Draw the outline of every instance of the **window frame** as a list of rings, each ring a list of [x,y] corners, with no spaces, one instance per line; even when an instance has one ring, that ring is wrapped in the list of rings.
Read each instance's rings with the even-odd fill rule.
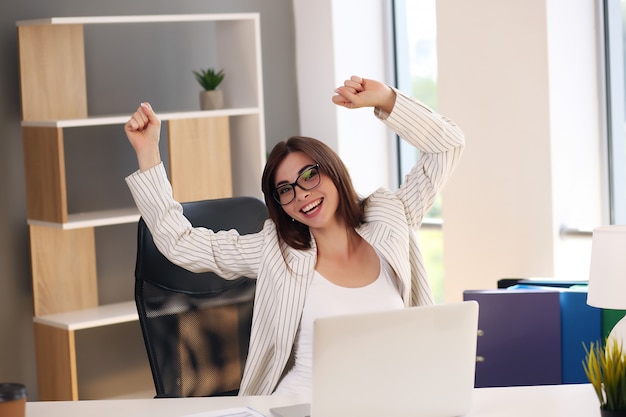
[[[603,0],[601,13],[602,19],[602,38],[604,55],[603,59],[605,82],[604,89],[605,93],[606,129],[605,133],[606,141],[605,145],[606,165],[605,179],[608,202],[608,216],[611,224],[626,224],[626,117],[624,71],[624,61],[625,55],[623,38],[624,30],[622,19],[622,5],[620,0]]]

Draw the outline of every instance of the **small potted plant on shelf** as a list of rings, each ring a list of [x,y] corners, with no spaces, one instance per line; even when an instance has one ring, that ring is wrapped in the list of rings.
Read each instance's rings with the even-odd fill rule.
[[[221,90],[216,90],[223,80],[225,75],[223,69],[218,71],[213,68],[209,68],[205,70],[203,68],[199,71],[192,71],[196,79],[203,89],[200,93],[200,105],[202,110],[214,110],[223,108],[223,95]]]
[[[595,391],[597,397],[600,403],[600,411],[602,417],[626,417],[626,354],[620,342],[613,338],[609,338],[604,346],[599,342],[595,344],[592,341],[589,347],[585,346],[586,355],[583,364],[584,370]]]

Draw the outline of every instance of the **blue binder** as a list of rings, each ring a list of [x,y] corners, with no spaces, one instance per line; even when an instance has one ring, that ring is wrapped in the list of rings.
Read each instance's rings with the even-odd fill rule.
[[[602,342],[602,309],[597,308],[587,305],[587,285],[576,285],[568,288],[546,287],[539,285],[520,284],[509,287],[509,289],[525,289],[529,290],[536,289],[555,291],[559,293],[561,320],[561,339],[562,383],[589,383],[582,365],[585,355],[584,345],[589,346],[591,342]]]
[[[583,344],[588,347],[591,342],[595,343],[602,340],[602,310],[591,306],[587,305],[587,287],[573,287],[571,289],[560,289],[562,330],[561,328],[562,340],[563,383],[589,383],[582,365],[585,355]]]

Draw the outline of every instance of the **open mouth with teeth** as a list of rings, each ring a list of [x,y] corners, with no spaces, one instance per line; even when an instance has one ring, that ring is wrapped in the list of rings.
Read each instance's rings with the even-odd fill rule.
[[[300,210],[303,214],[308,215],[310,215],[314,213],[321,205],[323,201],[323,197],[305,206]]]

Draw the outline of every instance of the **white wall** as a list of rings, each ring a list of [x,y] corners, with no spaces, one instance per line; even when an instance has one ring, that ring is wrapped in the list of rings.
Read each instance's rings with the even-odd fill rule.
[[[587,0],[536,0],[505,2],[498,0],[438,0],[439,110],[458,123],[466,133],[467,147],[460,165],[443,192],[446,301],[460,300],[464,289],[495,288],[498,279],[509,277],[544,277],[570,279],[587,279],[590,250],[590,238],[560,236],[562,226],[589,228],[602,223],[601,190],[601,99],[598,64],[598,17],[594,2]],[[385,46],[376,30],[384,30],[374,16],[385,1],[328,0],[313,2],[294,0],[297,40],[298,82],[302,130],[325,138],[335,146],[354,172],[374,162],[377,166],[387,157],[369,141],[358,143],[375,134],[350,136],[348,126],[369,121],[348,119],[348,111],[328,109],[326,91],[316,90],[315,86],[342,82],[345,73],[382,70],[385,66],[374,61],[387,55],[375,49]],[[369,171],[363,173],[375,183],[384,184]],[[324,78],[322,83],[311,83],[311,77]],[[344,144],[357,147],[348,152]],[[364,153],[353,158],[358,148]],[[362,44],[368,47],[359,54]]]
[[[391,78],[386,70],[388,61],[385,48],[386,36],[384,21],[386,1],[376,0],[294,0],[298,89],[301,135],[314,137],[324,141],[338,153],[348,168],[358,193],[369,194],[381,185],[388,186],[392,183],[392,159],[394,144],[389,135],[388,129],[373,116],[371,109],[348,110],[332,104],[331,99],[334,89],[353,74],[391,83]]]
[[[466,132],[467,150],[457,171],[444,191],[444,245],[446,300],[459,300],[464,289],[494,288],[498,279],[508,277],[553,277],[567,279],[587,279],[590,241],[584,238],[560,238],[559,231],[562,226],[591,226],[601,223],[600,190],[601,156],[599,88],[596,12],[591,1],[531,0],[518,2],[443,0],[438,2],[438,40],[440,111],[454,119]]]
[[[553,202],[553,223],[558,227],[562,225],[591,228],[608,222],[608,206],[602,205],[607,191],[602,179],[606,172],[605,145],[602,133],[604,122],[601,118],[604,98],[601,81],[599,23],[601,16],[596,2],[579,0],[570,2],[553,0],[548,2],[547,12],[548,20],[548,40],[550,89],[551,149],[552,176],[554,186],[552,198]],[[554,229],[554,275],[562,278],[573,277],[588,278],[590,255],[590,239],[559,238]]]

